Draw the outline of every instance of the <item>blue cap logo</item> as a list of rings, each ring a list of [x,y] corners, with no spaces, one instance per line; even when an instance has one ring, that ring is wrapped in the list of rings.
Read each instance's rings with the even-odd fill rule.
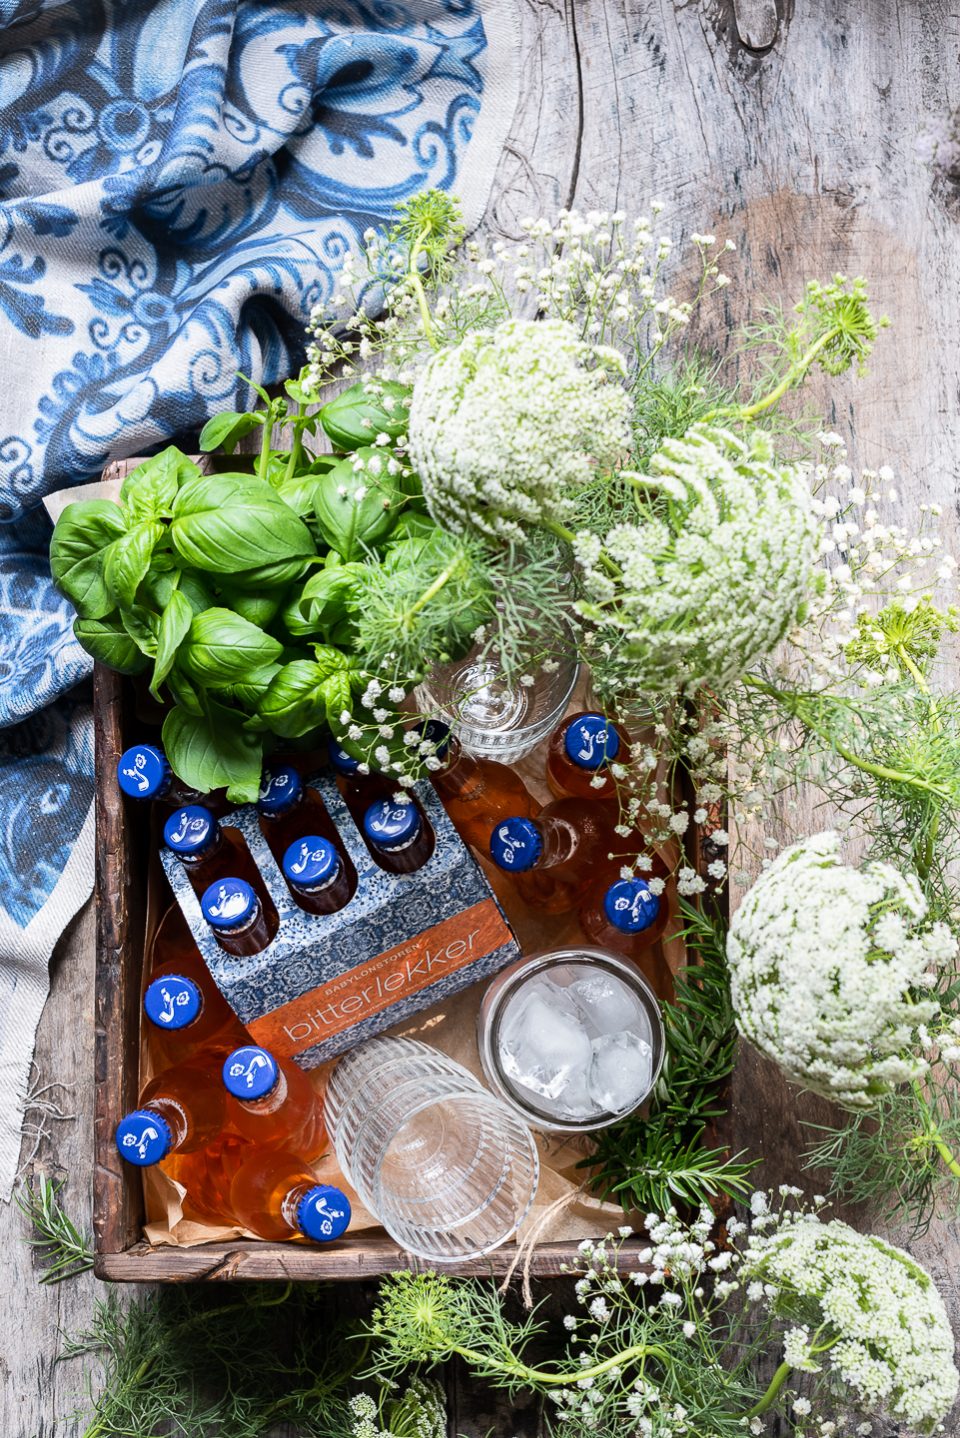
[[[332,843],[320,836],[308,835],[290,845],[284,854],[282,868],[284,876],[291,885],[303,888],[320,887],[334,878],[340,865],[338,853]]]
[[[539,826],[530,819],[519,816],[507,819],[494,828],[490,842],[490,856],[501,869],[511,872],[524,872],[534,867],[542,852],[543,844]]]
[[[361,761],[357,759],[338,744],[332,737],[328,742],[328,755],[332,766],[337,773],[343,776],[354,776],[357,772]]]
[[[598,769],[615,760],[620,750],[620,739],[615,729],[601,714],[591,713],[582,716],[569,724],[565,732],[564,747],[568,758],[577,766],[586,769]]]
[[[366,837],[375,845],[386,850],[401,847],[415,839],[421,828],[420,813],[413,802],[403,803],[388,799],[376,801],[369,807],[364,816],[363,827]]]
[[[256,895],[251,885],[243,879],[229,877],[213,883],[204,893],[201,899],[201,909],[205,920],[215,929],[229,930],[244,924],[254,913],[257,903]]]
[[[167,820],[164,826],[164,840],[168,847],[179,856],[189,858],[199,855],[215,841],[219,833],[217,822],[209,810],[199,805],[188,805],[174,812]]]
[[[144,995],[144,1008],[147,1018],[157,1027],[173,1031],[182,1029],[193,1023],[199,1014],[202,1006],[202,997],[200,989],[192,980],[178,975],[165,975],[151,982]]]
[[[660,901],[642,878],[618,881],[609,887],[604,897],[604,912],[610,923],[621,932],[629,934],[639,933],[651,926],[659,915]]]
[[[260,813],[269,816],[279,815],[292,807],[301,797],[303,790],[303,782],[298,772],[293,766],[284,765],[273,769],[265,770],[262,775],[257,808]]]
[[[346,1231],[351,1219],[351,1206],[345,1194],[335,1187],[326,1185],[315,1185],[304,1194],[297,1207],[296,1220],[298,1228],[304,1236],[318,1242],[328,1242],[337,1239]]]
[[[152,1166],[166,1157],[172,1147],[172,1133],[166,1121],[157,1113],[149,1109],[141,1109],[126,1115],[117,1126],[115,1140],[120,1155],[126,1162],[143,1167]]]
[[[248,1044],[235,1050],[225,1060],[222,1071],[223,1081],[229,1092],[238,1099],[252,1101],[263,1097],[273,1089],[277,1082],[280,1070],[276,1060],[266,1049]]]
[[[122,792],[134,798],[147,799],[156,797],[168,787],[171,775],[170,767],[161,749],[149,744],[141,744],[126,750],[120,757],[117,767],[118,784]]]

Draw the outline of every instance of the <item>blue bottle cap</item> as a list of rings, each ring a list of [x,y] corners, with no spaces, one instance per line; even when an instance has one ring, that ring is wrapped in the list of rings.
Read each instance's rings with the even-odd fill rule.
[[[178,856],[189,859],[197,857],[210,847],[219,838],[219,826],[211,811],[201,805],[188,805],[176,810],[165,822],[163,833],[166,845]]]
[[[660,910],[660,899],[650,889],[648,884],[641,877],[627,880],[620,880],[611,885],[605,893],[603,904],[605,915],[614,928],[626,934],[636,934],[650,927],[657,918]]]
[[[436,719],[425,720],[417,729],[422,739],[430,741],[436,746],[435,751],[436,756],[441,759],[445,758],[450,747],[451,733],[450,726],[443,721]]]
[[[213,929],[228,931],[240,927],[253,917],[258,904],[255,892],[250,883],[238,878],[228,877],[211,883],[201,898],[201,908],[204,919]]]
[[[389,851],[403,847],[417,838],[422,826],[419,811],[413,802],[402,804],[390,799],[381,799],[369,806],[364,815],[363,831],[367,839],[378,848]]]
[[[115,1140],[118,1151],[124,1160],[136,1166],[149,1167],[161,1161],[170,1152],[173,1142],[171,1130],[165,1119],[155,1111],[146,1108],[134,1111],[122,1118],[115,1131]]]
[[[122,792],[131,797],[147,800],[160,796],[170,787],[172,776],[171,768],[162,750],[153,745],[145,743],[128,748],[121,756],[117,765],[117,781]]]
[[[273,1055],[265,1049],[254,1045],[245,1045],[233,1051],[224,1062],[222,1072],[224,1085],[233,1096],[241,1100],[252,1101],[262,1098],[274,1088],[279,1078],[280,1070],[277,1062]]]
[[[335,772],[342,776],[351,777],[357,773],[361,761],[357,759],[340,746],[332,737],[328,742],[328,757]]]
[[[327,1185],[317,1185],[307,1190],[299,1202],[296,1213],[296,1222],[300,1231],[305,1237],[318,1242],[328,1242],[337,1239],[346,1231],[351,1219],[351,1206],[345,1194],[337,1188]]]
[[[307,835],[291,844],[283,855],[282,870],[285,878],[290,885],[299,889],[313,889],[323,887],[335,878],[340,866],[340,858],[333,844],[323,837],[312,835]]]
[[[620,750],[620,740],[615,728],[602,714],[589,713],[568,724],[564,738],[564,748],[567,756],[576,766],[589,770],[596,770],[615,760]]]
[[[186,977],[170,974],[153,980],[147,987],[144,997],[144,1008],[147,1018],[158,1028],[174,1031],[182,1029],[194,1022],[202,1009],[202,994],[196,983]]]
[[[292,765],[284,765],[263,770],[257,806],[260,814],[271,817],[285,813],[297,803],[303,794],[303,782],[297,770]]]
[[[540,857],[543,847],[542,835],[539,825],[528,818],[518,816],[507,819],[496,825],[490,838],[490,855],[499,868],[509,872],[525,872],[534,867]]]

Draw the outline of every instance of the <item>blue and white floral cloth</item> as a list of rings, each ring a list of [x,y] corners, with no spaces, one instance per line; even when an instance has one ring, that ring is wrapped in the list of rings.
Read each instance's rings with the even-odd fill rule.
[[[282,379],[301,363],[305,319],[331,292],[344,254],[401,199],[434,185],[458,192],[469,224],[480,218],[516,102],[517,18],[510,0],[0,0],[0,819],[0,1198],[10,1189],[28,1060],[46,984],[46,963],[60,929],[90,891],[92,843],[74,846],[87,820],[93,773],[88,719],[32,716],[88,674],[88,662],[71,637],[72,610],[52,591],[45,559],[50,527],[37,508],[44,495],[98,475],[105,463],[196,433],[210,414],[243,401],[237,371],[266,383]],[[16,1093],[16,1113],[2,1111]]]

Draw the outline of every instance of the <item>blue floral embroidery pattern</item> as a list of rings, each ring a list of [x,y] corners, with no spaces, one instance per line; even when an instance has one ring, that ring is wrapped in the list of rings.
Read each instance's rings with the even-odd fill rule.
[[[232,0],[62,0],[46,3],[0,4],[0,323],[44,344],[43,370],[30,372],[30,393],[16,393],[0,378],[0,432],[30,455],[29,465],[0,490],[0,514],[15,515],[48,490],[96,474],[106,461],[197,430],[216,408],[236,400],[237,368],[272,383],[299,363],[308,310],[332,291],[341,259],[368,226],[382,221],[397,201],[427,186],[454,184],[482,101],[487,40],[476,0],[337,0],[311,5]]]

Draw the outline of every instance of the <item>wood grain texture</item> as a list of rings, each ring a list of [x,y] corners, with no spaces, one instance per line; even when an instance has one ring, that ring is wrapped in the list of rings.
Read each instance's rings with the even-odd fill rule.
[[[953,0],[781,0],[778,32],[770,48],[757,44],[757,0],[612,0],[523,0],[523,95],[485,221],[486,232],[514,237],[519,216],[568,204],[634,209],[661,197],[689,231],[712,226],[738,243],[728,318],[745,318],[762,299],[793,300],[802,281],[837,269],[866,274],[895,327],[882,339],[867,380],[824,388],[827,422],[851,440],[854,463],[894,465],[910,505],[933,499],[943,504],[957,544],[957,465],[960,430],[960,257],[954,199],[934,186],[913,152],[918,131],[957,99],[960,16]],[[75,1374],[51,1367],[58,1321],[73,1327],[85,1317],[95,1285],[83,1279],[67,1290],[36,1290],[29,1257],[15,1243],[22,1224],[14,1211],[0,1211],[0,1235],[7,1240],[7,1280],[0,1295],[0,1349],[6,1354],[0,1431],[12,1438],[70,1438],[75,1430],[52,1419],[66,1410]],[[92,1023],[89,992],[94,931],[87,915],[62,946],[37,1051],[44,1076],[74,1083],[79,1119],[56,1134],[51,1159],[71,1173],[71,1198],[82,1215],[89,1180]],[[796,1181],[804,1107],[767,1063],[745,1054],[738,1075],[735,1119],[740,1142],[765,1152],[764,1179]],[[451,1435],[533,1438],[539,1429],[530,1404],[512,1407],[450,1370]],[[939,1281],[956,1320],[959,1233],[946,1224],[912,1247]],[[784,811],[785,834],[811,817]]]

